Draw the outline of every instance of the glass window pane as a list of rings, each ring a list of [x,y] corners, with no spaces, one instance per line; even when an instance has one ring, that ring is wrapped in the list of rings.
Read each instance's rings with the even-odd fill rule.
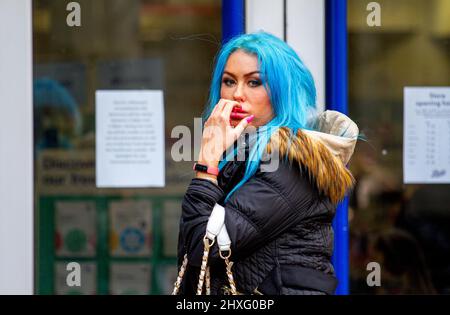
[[[357,183],[350,207],[351,254],[351,293],[397,294],[420,293],[450,293],[449,245],[450,241],[450,187],[449,183],[435,184],[425,183],[405,184],[403,180],[404,167],[403,163],[404,147],[404,94],[404,87],[445,87],[448,95],[450,83],[450,2],[445,0],[380,0],[381,26],[368,26],[367,1],[349,0],[348,5],[349,56],[349,111],[368,139],[359,142],[350,166],[355,176]],[[381,269],[381,286],[369,286],[366,281],[369,273],[365,268],[370,261],[379,262]],[[449,172],[450,160],[437,160],[449,156],[449,152],[436,153],[434,148],[420,147],[417,154],[435,154],[438,165]],[[438,132],[430,131],[429,141],[448,139],[450,125]],[[427,166],[418,164],[416,171]],[[418,130],[418,126],[411,126],[411,131]],[[450,144],[441,144],[447,148]]]
[[[192,117],[200,117],[207,97],[213,58],[219,47],[221,38],[221,2],[213,0],[94,0],[78,0],[81,26],[68,26],[76,21],[76,9],[67,10],[65,1],[34,0],[33,7],[34,132],[35,151],[36,275],[36,292],[40,294],[161,294],[170,293],[176,270],[176,239],[181,199],[192,176],[191,161],[175,163],[170,154],[171,146],[177,139],[171,138],[171,131],[176,126],[183,125],[194,131]],[[164,98],[165,188],[96,188],[95,176],[96,128],[95,94],[96,90],[162,90]],[[83,281],[80,287],[67,285],[68,262],[79,262]]]

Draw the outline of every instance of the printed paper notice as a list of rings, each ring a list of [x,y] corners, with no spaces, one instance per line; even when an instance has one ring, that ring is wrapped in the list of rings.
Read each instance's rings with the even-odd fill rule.
[[[405,87],[404,92],[404,152],[403,156],[404,172],[404,183],[450,183],[450,87]]]
[[[165,183],[164,117],[163,106],[163,93],[159,90],[98,90],[96,94],[96,185],[103,188],[112,187],[164,187]]]

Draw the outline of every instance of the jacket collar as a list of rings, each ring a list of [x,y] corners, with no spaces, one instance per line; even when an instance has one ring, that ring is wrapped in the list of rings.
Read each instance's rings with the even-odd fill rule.
[[[305,167],[310,178],[312,178],[319,191],[330,199],[333,204],[339,203],[354,185],[355,181],[352,175],[343,162],[346,161],[340,157],[350,158],[347,146],[340,145],[341,139],[335,139],[329,135],[318,132],[312,134],[305,130],[298,130],[297,134],[293,137],[288,128],[282,126],[272,137],[268,145],[268,151],[270,154],[272,150],[278,148],[280,157],[287,157],[291,162],[294,161],[300,165]]]
[[[287,157],[290,161],[294,161],[305,167],[309,175],[314,181],[319,191],[330,198],[333,204],[340,202],[354,185],[355,180],[351,173],[346,167],[354,151],[359,131],[358,127],[350,118],[339,112],[327,110],[317,117],[314,127],[317,131],[302,129],[295,135],[286,127],[282,127],[272,135],[267,147],[268,154],[272,150],[278,148],[280,158]],[[222,169],[218,180],[220,186],[226,194],[241,180],[245,172],[246,161],[230,161]],[[237,141],[234,145],[245,144],[239,150],[244,150],[247,161],[252,136],[245,134],[245,141]]]

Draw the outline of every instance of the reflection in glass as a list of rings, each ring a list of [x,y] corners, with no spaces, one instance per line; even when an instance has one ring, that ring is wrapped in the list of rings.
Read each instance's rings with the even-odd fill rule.
[[[191,161],[174,163],[170,155],[171,146],[177,139],[171,139],[171,131],[175,126],[184,125],[193,130],[194,117],[199,117],[207,98],[212,62],[221,40],[221,1],[211,0],[178,1],[172,0],[79,0],[81,11],[81,27],[69,27],[66,22],[68,12],[65,1],[49,0],[34,0],[33,5],[33,39],[35,174],[36,255],[36,293],[42,294],[165,294],[174,275],[160,270],[176,270],[176,242],[170,236],[177,235],[178,221],[176,209],[192,176]],[[164,97],[164,127],[166,183],[165,188],[96,188],[95,173],[95,91],[100,90],[162,90]],[[80,288],[69,287],[65,281],[66,266],[69,261],[79,262],[85,281]]]
[[[350,294],[408,294],[412,293],[429,294],[435,293],[450,294],[450,255],[450,215],[449,184],[403,184],[403,154],[417,155],[423,153],[424,148],[410,146],[410,151],[403,153],[403,128],[412,136],[407,141],[417,140],[420,135],[414,132],[415,126],[403,126],[404,87],[450,87],[450,2],[439,0],[380,0],[381,27],[369,27],[366,22],[366,1],[348,0],[349,67],[349,112],[367,137],[367,142],[361,141],[349,166],[358,182],[350,204],[350,265],[351,283]],[[369,287],[366,282],[367,273],[366,266],[373,260],[381,265],[381,287]],[[430,131],[426,137],[442,140],[446,134]],[[437,147],[429,148],[428,160],[434,160]],[[415,169],[420,169],[422,165],[415,165]]]

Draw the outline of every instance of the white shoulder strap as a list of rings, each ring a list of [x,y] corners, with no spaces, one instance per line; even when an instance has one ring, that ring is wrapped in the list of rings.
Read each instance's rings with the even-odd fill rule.
[[[207,224],[206,235],[210,240],[214,240],[217,236],[217,241],[220,251],[230,251],[231,241],[226,228],[224,220],[225,220],[225,208],[219,204],[215,204]]]
[[[219,233],[221,229],[224,224],[225,216],[225,208],[222,206],[216,203],[212,211],[208,221],[206,231],[206,235],[210,240],[214,240]]]
[[[224,223],[217,237],[217,241],[220,251],[229,251],[231,246],[231,241],[225,225]]]
[[[221,258],[224,259],[226,266],[226,273],[230,286],[230,290],[233,295],[237,294],[236,287],[231,269],[233,265],[233,262],[229,260],[231,253],[231,241],[225,225],[225,208],[222,206],[216,203],[208,220],[205,236],[203,240],[204,244],[204,249],[197,288],[197,295],[201,295],[203,290],[203,285],[206,281],[206,294],[210,295],[210,271],[207,265],[210,248],[215,243],[216,237],[219,248],[219,253]],[[178,294],[180,286],[182,280],[188,263],[187,254],[185,254],[177,279],[174,285],[173,295]],[[227,256],[223,256],[225,252]]]

